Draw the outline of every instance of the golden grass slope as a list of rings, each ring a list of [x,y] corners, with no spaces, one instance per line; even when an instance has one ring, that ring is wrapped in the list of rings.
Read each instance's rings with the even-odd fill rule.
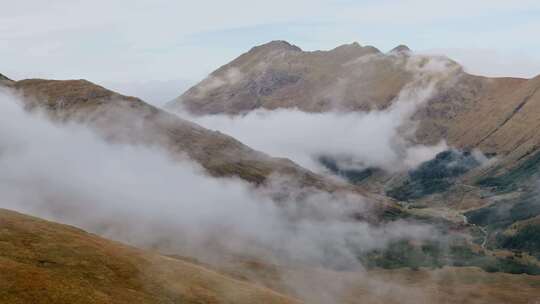
[[[425,304],[437,303],[458,304],[466,303],[483,304],[525,304],[540,302],[540,276],[522,275],[502,273],[489,273],[475,267],[445,267],[437,269],[421,268],[417,270],[412,270],[407,268],[388,270],[376,270],[352,272],[348,271],[333,271],[327,269],[277,266],[253,261],[238,261],[220,270],[247,281],[254,282],[285,294],[292,295],[301,299],[308,303],[321,304],[332,303],[355,304]]]
[[[155,253],[144,251],[101,238],[73,227],[50,222],[0,208],[0,303],[28,303],[37,304],[64,303],[68,304],[85,303],[247,303],[298,303],[297,301],[267,289],[236,280],[194,264],[162,256]]]

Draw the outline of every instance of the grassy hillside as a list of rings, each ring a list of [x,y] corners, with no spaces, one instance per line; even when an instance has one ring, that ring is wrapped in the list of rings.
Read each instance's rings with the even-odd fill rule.
[[[45,303],[189,303],[299,303],[291,299],[264,288],[260,288],[225,276],[197,265],[129,247],[116,242],[110,241],[69,226],[54,223],[6,210],[0,209],[0,303],[30,303],[34,304]]]

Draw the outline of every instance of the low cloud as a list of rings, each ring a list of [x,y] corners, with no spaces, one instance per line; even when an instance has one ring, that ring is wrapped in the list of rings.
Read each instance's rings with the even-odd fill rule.
[[[83,126],[75,124],[54,124],[38,114],[28,114],[22,110],[16,98],[5,92],[0,92],[0,192],[2,196],[0,207],[11,209],[77,226],[111,238],[168,252],[181,252],[207,258],[219,258],[224,252],[254,256],[279,262],[352,269],[363,268],[356,256],[360,252],[385,247],[388,242],[402,238],[427,239],[434,236],[429,226],[399,221],[375,226],[352,215],[371,213],[365,198],[355,194],[331,194],[312,190],[301,199],[273,201],[265,192],[276,193],[276,189],[256,189],[244,182],[234,179],[217,179],[207,176],[199,166],[187,161],[172,161],[166,152],[153,148],[108,143]],[[295,181],[282,181],[283,177],[274,176],[273,183],[293,185]],[[295,187],[289,187],[287,191],[294,191]]]

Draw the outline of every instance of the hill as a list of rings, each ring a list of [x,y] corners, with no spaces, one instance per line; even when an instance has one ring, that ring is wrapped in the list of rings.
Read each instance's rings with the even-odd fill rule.
[[[104,239],[76,228],[43,220],[0,208],[0,302],[7,303],[186,303],[300,303],[270,290],[239,281],[197,265],[145,251]]]
[[[167,149],[173,157],[180,158],[187,156],[200,164],[213,176],[239,177],[254,184],[263,184],[271,174],[287,176],[306,186],[332,191],[344,187],[300,167],[289,160],[273,158],[263,153],[253,150],[231,137],[218,132],[209,130],[150,105],[135,97],[124,96],[84,80],[52,80],[30,79],[10,83],[10,87],[21,93],[29,109],[45,110],[54,119],[61,121],[79,122],[94,128],[104,137],[115,142],[156,146]]]

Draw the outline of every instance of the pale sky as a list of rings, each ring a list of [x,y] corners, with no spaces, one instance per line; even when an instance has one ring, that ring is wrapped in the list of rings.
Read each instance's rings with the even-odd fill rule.
[[[238,0],[220,1],[200,0],[196,1],[172,0],[22,0],[14,1],[0,0],[0,73],[15,79],[34,77],[62,79],[82,78],[108,86],[127,94],[138,95],[156,103],[171,99],[218,67],[226,63],[252,47],[276,39],[289,41],[305,50],[330,49],[342,44],[356,41],[363,45],[372,45],[384,51],[402,43],[419,52],[445,54],[461,63],[472,73],[493,76],[532,77],[540,73],[540,0],[456,0],[452,1],[402,0],[398,1],[386,0],[288,0],[258,1]]]

